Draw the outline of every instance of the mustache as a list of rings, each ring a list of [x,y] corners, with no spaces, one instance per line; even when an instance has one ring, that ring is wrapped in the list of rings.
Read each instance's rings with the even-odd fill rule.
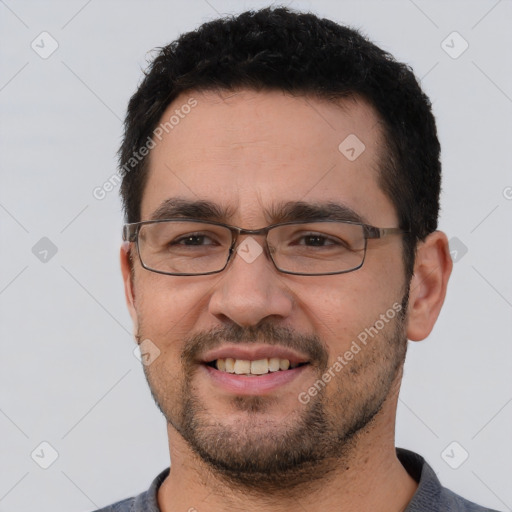
[[[181,360],[186,365],[193,365],[202,353],[218,348],[227,342],[235,343],[239,342],[248,343],[264,343],[270,345],[279,345],[300,352],[307,356],[309,362],[325,369],[328,363],[328,350],[317,335],[302,334],[288,327],[278,326],[268,320],[255,326],[244,327],[236,324],[232,324],[197,333],[185,339]]]

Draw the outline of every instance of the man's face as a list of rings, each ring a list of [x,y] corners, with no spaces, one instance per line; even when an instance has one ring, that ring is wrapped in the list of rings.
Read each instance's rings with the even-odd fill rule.
[[[161,353],[145,370],[152,393],[170,426],[177,443],[180,438],[207,463],[235,481],[257,485],[270,484],[280,474],[279,486],[313,478],[311,468],[343,455],[361,432],[370,429],[379,415],[394,416],[393,401],[385,398],[396,395],[406,346],[404,319],[407,288],[403,269],[401,236],[393,236],[369,241],[364,265],[353,273],[325,276],[294,276],[278,272],[264,251],[252,260],[236,252],[228,267],[219,274],[204,276],[168,276],[146,271],[134,257],[133,304],[131,308],[139,341],[149,339]],[[380,125],[373,110],[362,101],[345,100],[341,106],[311,98],[294,97],[278,92],[239,91],[235,93],[186,93],[176,99],[163,116],[164,122],[193,96],[198,104],[169,131],[150,153],[148,179],[141,206],[141,220],[152,220],[155,211],[170,199],[179,199],[183,215],[197,212],[189,203],[208,201],[223,213],[214,220],[249,229],[257,229],[279,221],[282,208],[298,202],[318,206],[334,203],[350,208],[369,224],[381,227],[398,227],[395,209],[378,185],[378,170],[383,153]],[[213,358],[258,359],[276,356],[306,365],[261,376],[233,375],[207,365]],[[310,388],[330,370],[331,378],[311,392]],[[252,241],[264,246],[264,236],[254,236]]]

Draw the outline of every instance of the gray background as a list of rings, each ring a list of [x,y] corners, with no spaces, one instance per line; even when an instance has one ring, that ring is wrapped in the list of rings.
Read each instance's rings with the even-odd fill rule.
[[[2,353],[0,361],[0,511],[49,511],[86,511],[142,491],[169,462],[164,420],[151,400],[139,361],[134,357],[131,323],[125,306],[118,261],[122,216],[117,188],[100,201],[91,192],[114,174],[125,108],[138,83],[150,49],[162,45],[220,13],[231,13],[269,4],[261,1],[194,0],[186,1],[0,1],[0,167],[1,171],[0,206],[0,330]],[[444,309],[430,339],[410,345],[398,411],[397,444],[424,454],[445,485],[468,498],[503,511],[511,509],[512,331],[512,182],[510,149],[512,138],[512,72],[510,62],[512,7],[511,1],[400,1],[299,1],[286,3],[360,28],[378,44],[412,66],[432,100],[443,150],[444,182],[440,228],[447,232],[457,257]],[[33,40],[40,53],[51,49],[52,42],[40,32],[47,31],[60,46],[45,60],[30,47]],[[39,466],[52,463],[52,449],[40,442],[47,441],[59,456],[46,470]],[[459,56],[465,42],[451,32],[457,31],[470,46]],[[54,256],[46,240],[46,236],[58,250]],[[470,455],[462,464],[465,449]]]

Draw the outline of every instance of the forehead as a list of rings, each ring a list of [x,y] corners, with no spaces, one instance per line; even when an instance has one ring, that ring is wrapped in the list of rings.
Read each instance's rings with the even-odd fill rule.
[[[279,91],[260,92],[241,90],[234,92],[186,92],[174,100],[162,117],[154,146],[149,156],[148,175],[141,206],[142,219],[147,219],[164,202],[174,198],[197,201],[203,200],[219,204],[223,211],[230,211],[230,222],[254,223],[258,226],[275,204],[296,201],[316,203],[335,202],[344,204],[367,218],[378,215],[390,221],[394,219],[394,209],[378,186],[378,171],[383,153],[382,132],[379,119],[372,107],[360,99],[348,98],[335,103],[307,96],[292,96]]]

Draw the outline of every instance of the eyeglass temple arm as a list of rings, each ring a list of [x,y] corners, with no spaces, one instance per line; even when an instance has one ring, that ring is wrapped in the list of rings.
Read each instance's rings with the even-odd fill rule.
[[[364,225],[366,238],[371,239],[382,238],[388,235],[397,234],[402,234],[409,233],[409,230],[404,230],[400,228],[380,228],[368,225]]]
[[[123,241],[134,242],[136,241],[136,236],[138,223],[133,223],[135,224],[126,224],[123,226],[122,237]]]

